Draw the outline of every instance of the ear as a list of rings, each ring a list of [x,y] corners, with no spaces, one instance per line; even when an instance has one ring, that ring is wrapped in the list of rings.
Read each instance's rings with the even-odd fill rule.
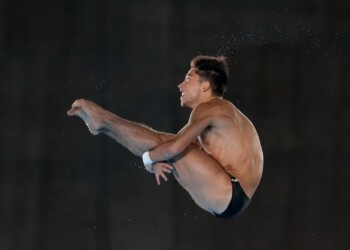
[[[202,81],[202,87],[201,85],[202,91],[202,92],[206,92],[210,90],[211,89],[211,85],[208,81],[204,81],[203,83]]]

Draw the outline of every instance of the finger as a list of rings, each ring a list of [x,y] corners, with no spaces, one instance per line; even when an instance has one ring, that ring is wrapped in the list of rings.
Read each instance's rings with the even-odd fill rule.
[[[165,165],[166,170],[168,173],[172,173],[170,172],[174,169],[173,166],[169,165]]]
[[[167,173],[171,173],[172,168],[169,168],[164,165],[164,167],[163,165],[161,171],[162,169],[162,171]]]
[[[168,181],[168,180],[165,174],[163,172],[160,174],[162,178],[166,181]]]
[[[160,183],[159,174],[155,174],[157,183],[159,187]]]
[[[164,168],[169,169],[173,169],[174,168],[171,164],[164,162],[162,164],[163,169]]]

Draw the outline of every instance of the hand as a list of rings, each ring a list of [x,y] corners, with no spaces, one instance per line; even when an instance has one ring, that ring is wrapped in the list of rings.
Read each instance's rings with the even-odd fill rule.
[[[166,181],[168,180],[165,174],[166,173],[171,173],[173,169],[173,166],[168,163],[164,162],[157,162],[152,165],[153,168],[152,171],[155,175],[157,183],[158,185],[162,184],[160,182],[160,177],[162,177],[164,181]]]
[[[68,116],[77,116],[81,118],[85,123],[92,134],[95,135],[99,134],[102,129],[102,121],[100,117],[104,111],[105,110],[100,107],[94,103],[83,99],[78,99],[80,100],[76,100],[72,105],[72,108],[67,112]]]

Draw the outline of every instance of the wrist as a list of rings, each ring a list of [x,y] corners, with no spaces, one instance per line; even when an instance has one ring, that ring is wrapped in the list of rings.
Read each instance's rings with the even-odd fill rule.
[[[146,151],[142,156],[143,161],[144,165],[152,165],[154,163],[150,158],[149,151]]]

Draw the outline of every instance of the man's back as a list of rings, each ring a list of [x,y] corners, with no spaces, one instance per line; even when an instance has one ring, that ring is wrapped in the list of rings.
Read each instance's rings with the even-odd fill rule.
[[[263,169],[263,156],[260,141],[256,131],[252,123],[230,102],[220,98],[216,98],[208,102],[200,109],[204,111],[199,112],[194,119],[198,119],[209,115],[214,116],[210,125],[200,136],[199,139],[204,150],[219,163],[222,167],[229,175],[238,179],[242,187],[248,196],[252,197],[260,181]]]

